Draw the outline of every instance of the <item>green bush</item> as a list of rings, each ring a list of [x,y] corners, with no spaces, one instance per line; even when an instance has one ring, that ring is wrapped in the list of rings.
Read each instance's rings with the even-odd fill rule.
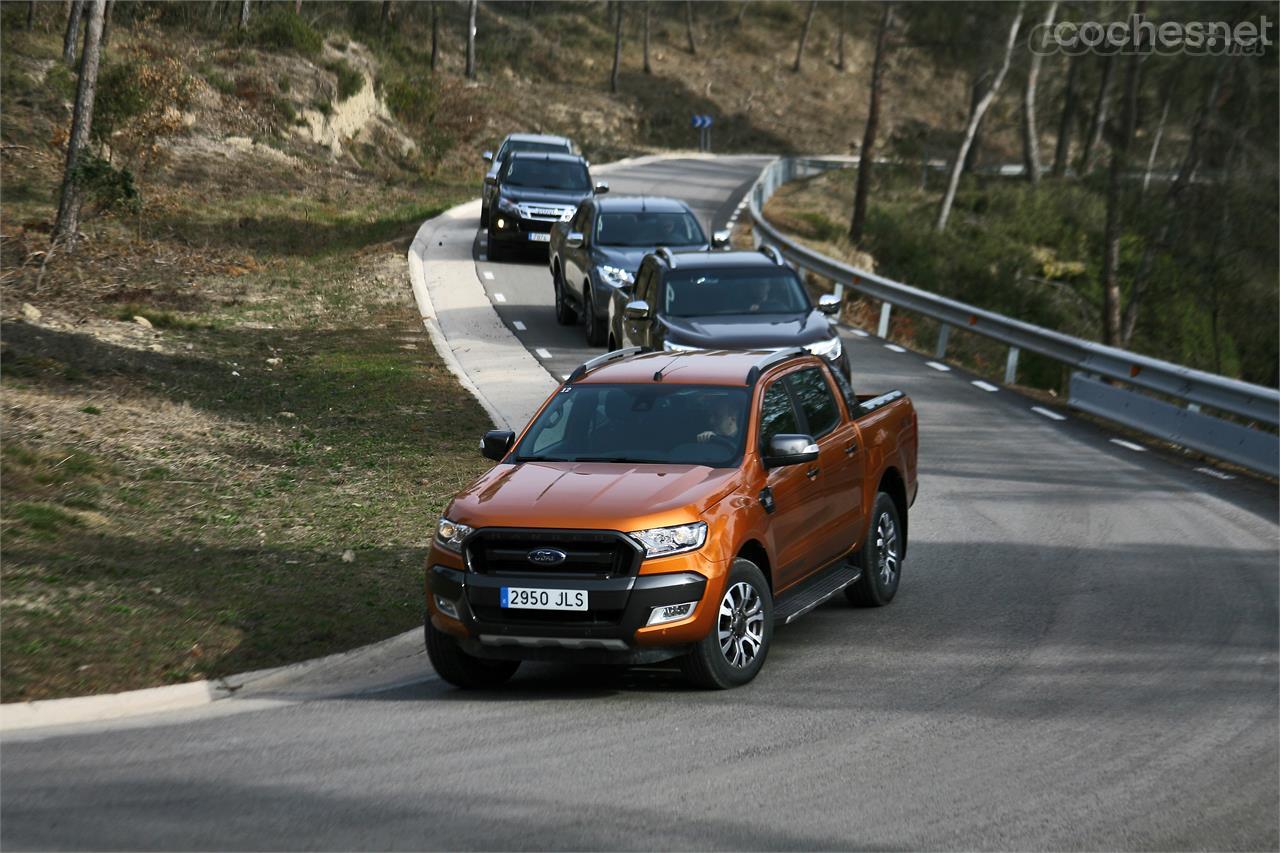
[[[129,121],[145,112],[152,103],[140,80],[140,70],[137,63],[131,60],[111,64],[100,74],[94,104],[94,111],[91,135],[98,142],[109,142],[114,132]]]
[[[72,100],[75,95],[77,83],[75,74],[66,66],[59,62],[51,66],[45,76],[45,83],[52,92],[64,100]]]
[[[102,158],[91,156],[83,156],[77,161],[74,176],[83,189],[87,198],[94,203],[99,212],[120,209],[130,212],[141,210],[142,200],[131,172],[127,169],[118,169]]]
[[[235,92],[235,84],[230,78],[216,71],[211,70],[205,75],[207,81],[214,89],[223,94],[232,96]]]
[[[339,59],[326,65],[325,68],[336,75],[338,84],[338,102],[343,101],[359,93],[364,88],[364,77],[360,72],[353,68],[344,60]]]
[[[314,56],[320,53],[323,45],[323,38],[302,16],[281,10],[274,10],[259,17],[251,28],[251,37],[254,44],[263,48],[293,51],[304,56]]]

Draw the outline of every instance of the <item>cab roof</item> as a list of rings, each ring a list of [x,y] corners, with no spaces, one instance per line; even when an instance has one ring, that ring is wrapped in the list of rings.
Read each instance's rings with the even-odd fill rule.
[[[515,151],[508,155],[507,160],[541,160],[553,162],[579,163],[585,165],[586,161],[581,156],[564,152],[524,151]]]
[[[532,142],[539,143],[564,145],[566,148],[570,148],[572,144],[568,138],[562,136],[528,133],[513,133],[508,135],[504,141]]]
[[[575,384],[648,384],[654,382],[655,373],[661,371],[663,384],[741,386],[753,384],[754,378],[750,376],[753,368],[767,370],[783,360],[774,361],[769,357],[780,355],[779,351],[768,349],[751,350],[704,350],[684,352],[650,352],[617,359],[590,370],[578,379]],[[794,358],[817,359],[808,353],[795,353]],[[760,368],[765,359],[770,359],[770,363]]]
[[[780,268],[773,259],[760,251],[740,251],[682,252],[675,253],[677,269],[696,269],[700,270],[734,268]],[[784,265],[783,269],[790,269]]]
[[[690,212],[688,206],[683,202],[673,198],[653,196],[604,196],[596,199],[595,204],[600,211],[614,213],[663,212],[672,212],[677,213]]]

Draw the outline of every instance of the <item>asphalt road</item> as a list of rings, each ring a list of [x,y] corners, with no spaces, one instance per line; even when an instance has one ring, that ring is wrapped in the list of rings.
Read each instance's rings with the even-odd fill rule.
[[[611,672],[528,665],[506,690],[483,694],[457,692],[435,679],[388,690],[291,704],[252,704],[67,735],[30,734],[3,743],[0,846],[21,848],[254,848],[647,849],[651,848],[1276,849],[1280,844],[1276,489],[1243,477],[1223,481],[1197,464],[1113,444],[1113,435],[1075,418],[1052,420],[1010,390],[983,390],[961,371],[931,369],[924,358],[851,333],[846,339],[860,390],[904,389],[920,410],[922,490],[911,517],[912,541],[898,598],[888,608],[861,611],[833,601],[777,634],[768,664],[753,685],[725,693],[698,693],[664,668]],[[545,259],[477,266],[500,314],[553,371],[565,372],[584,357],[580,330],[555,326]],[[692,160],[620,170],[608,176],[615,191],[651,191],[687,197],[701,216],[722,225],[758,163]]]

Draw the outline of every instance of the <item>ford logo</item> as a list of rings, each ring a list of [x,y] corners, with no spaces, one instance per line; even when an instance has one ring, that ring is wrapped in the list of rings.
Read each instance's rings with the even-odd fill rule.
[[[538,548],[530,551],[527,556],[528,561],[538,565],[549,566],[553,566],[561,564],[567,559],[567,554],[560,550],[549,548]]]

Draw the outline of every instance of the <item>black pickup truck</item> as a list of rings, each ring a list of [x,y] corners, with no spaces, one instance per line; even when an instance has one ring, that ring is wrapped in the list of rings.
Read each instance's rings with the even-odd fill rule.
[[[566,154],[512,152],[494,177],[486,177],[486,184],[494,189],[494,197],[486,220],[489,260],[498,260],[513,246],[549,242],[551,228],[555,223],[572,217],[580,202],[596,194],[609,191],[607,184],[593,184],[586,162],[582,157]]]

